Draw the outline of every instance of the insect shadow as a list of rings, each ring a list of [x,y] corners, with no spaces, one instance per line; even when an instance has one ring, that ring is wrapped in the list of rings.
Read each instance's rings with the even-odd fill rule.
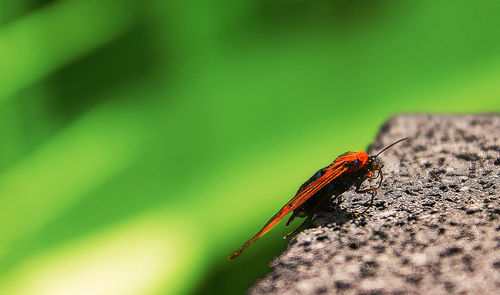
[[[358,220],[363,223],[366,215],[360,215],[347,209],[341,206],[342,201],[341,197],[336,200],[332,201],[329,205],[319,210],[315,213],[315,217],[299,227],[298,229],[284,237],[293,239],[301,232],[305,230],[320,227],[327,227],[332,228],[336,230],[340,229],[344,224],[353,220]]]

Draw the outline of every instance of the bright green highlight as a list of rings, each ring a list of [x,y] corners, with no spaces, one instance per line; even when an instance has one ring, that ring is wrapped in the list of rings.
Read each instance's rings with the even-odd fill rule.
[[[12,240],[37,230],[57,214],[73,204],[81,197],[103,184],[107,180],[130,164],[137,156],[139,146],[144,139],[136,122],[129,117],[127,121],[116,116],[110,121],[110,113],[103,108],[98,108],[92,113],[85,116],[44,145],[35,153],[28,156],[20,163],[0,176],[0,205],[5,212],[0,220],[0,229],[3,234],[0,239],[2,247],[7,247]]]
[[[178,292],[178,285],[164,282],[168,280],[183,281],[190,267],[199,267],[192,252],[180,246],[180,242],[193,244],[193,240],[183,235],[181,231],[175,229],[175,221],[165,219],[157,214],[152,213],[134,219],[126,223],[105,230],[90,237],[85,237],[78,241],[45,252],[30,258],[27,262],[18,266],[8,279],[11,283],[3,284],[2,294],[37,294],[42,295],[71,294],[159,294],[163,292]],[[193,247],[194,253],[201,251]]]

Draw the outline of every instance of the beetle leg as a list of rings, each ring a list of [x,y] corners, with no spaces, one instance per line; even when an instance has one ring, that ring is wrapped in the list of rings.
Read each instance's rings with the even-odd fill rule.
[[[363,214],[370,209],[373,205],[374,199],[377,193],[377,192],[376,188],[372,188],[367,191],[371,191],[372,194],[370,203],[368,207],[364,210],[361,212],[353,212],[354,215],[359,215]]]
[[[302,229],[306,224],[307,223],[311,220],[312,216],[312,214],[310,214],[301,225],[294,230],[283,237],[283,239],[287,239],[290,236],[296,233]]]
[[[378,166],[378,171],[380,176],[380,180],[376,186],[361,190],[360,188],[361,186],[361,182],[358,182],[356,186],[355,192],[358,193],[362,193],[371,192],[372,196],[371,197],[370,205],[362,212],[361,213],[357,212],[352,213],[355,215],[359,215],[363,214],[369,209],[373,206],[374,199],[377,193],[377,191],[381,186],[383,179],[383,174],[382,169]]]
[[[377,189],[379,189],[381,186],[383,179],[383,174],[382,169],[379,165],[378,167],[378,172],[380,173],[378,173],[380,177],[380,180],[376,188]]]
[[[293,231],[289,233],[283,237],[285,239],[301,230],[313,217],[313,216],[318,210],[325,202],[325,201],[329,200],[331,196],[330,196],[327,194],[325,194],[322,199],[317,202],[316,206],[312,209],[303,223]],[[335,198],[333,199],[335,199],[339,196],[335,196]]]

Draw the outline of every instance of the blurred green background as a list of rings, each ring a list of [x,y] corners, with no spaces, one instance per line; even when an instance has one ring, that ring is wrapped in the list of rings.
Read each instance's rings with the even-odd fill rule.
[[[500,1],[441,1],[261,0],[255,1],[1,0],[0,11],[0,294],[242,294],[256,279],[269,271],[268,262],[287,245],[281,238],[288,228],[280,225],[231,262],[226,257],[248,239],[296,192],[297,187],[313,173],[347,150],[367,148],[386,118],[401,112],[479,113],[500,111]]]

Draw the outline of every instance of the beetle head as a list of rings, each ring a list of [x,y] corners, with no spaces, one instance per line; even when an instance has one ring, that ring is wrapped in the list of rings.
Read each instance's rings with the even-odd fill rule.
[[[373,156],[369,156],[368,159],[366,166],[368,171],[367,172],[367,177],[370,178],[377,178],[382,172],[383,165],[382,161],[378,158],[379,155],[396,144],[407,139],[407,136],[406,138],[400,139],[381,150],[380,152]]]
[[[369,156],[368,159],[366,166],[368,171],[367,172],[367,177],[370,178],[377,178],[379,173],[383,167],[384,166],[381,160],[376,156]]]

